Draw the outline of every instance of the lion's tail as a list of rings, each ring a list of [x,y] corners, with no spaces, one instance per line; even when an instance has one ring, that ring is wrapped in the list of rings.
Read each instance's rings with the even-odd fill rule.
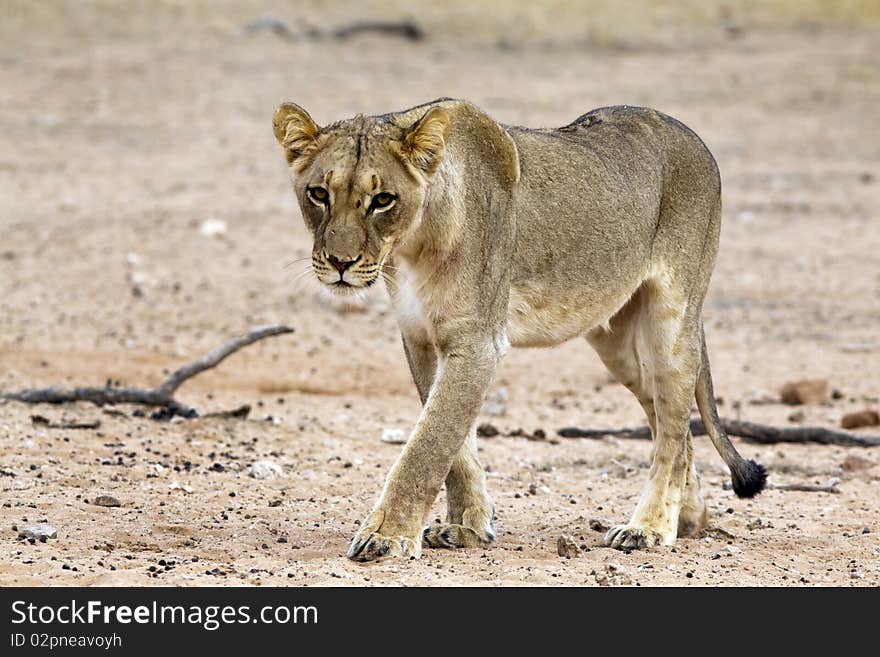
[[[695,395],[698,408],[707,432],[714,446],[730,470],[734,492],[738,497],[747,498],[753,497],[762,491],[766,484],[767,475],[764,467],[752,460],[746,460],[737,451],[729,439],[720,421],[715,402],[705,337],[701,329],[701,364],[695,390]]]

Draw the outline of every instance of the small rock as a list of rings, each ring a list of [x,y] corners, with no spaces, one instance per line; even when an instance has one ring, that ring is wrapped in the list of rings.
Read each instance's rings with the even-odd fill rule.
[[[284,476],[282,468],[277,464],[272,461],[266,460],[262,460],[253,463],[250,468],[249,475],[254,478],[262,480],[271,479]]]
[[[618,564],[606,564],[604,571],[595,572],[594,576],[597,583],[601,586],[632,586],[632,581],[625,568]]]
[[[564,534],[557,539],[557,553],[560,557],[567,558],[575,558],[581,556],[581,551],[579,547],[572,537]]]
[[[405,444],[407,441],[407,436],[404,430],[393,428],[387,428],[383,430],[380,440],[383,442],[390,444]]]
[[[98,506],[109,507],[120,507],[121,503],[118,499],[112,496],[108,495],[99,495],[93,500],[93,504]]]
[[[871,468],[874,464],[873,462],[863,457],[856,455],[848,455],[841,464],[841,469],[846,472],[855,472]]]
[[[727,553],[732,555],[741,552],[740,548],[737,547],[733,545],[728,545],[724,547],[724,549]]]
[[[509,394],[506,388],[499,388],[488,396],[484,402],[481,409],[481,414],[492,416],[501,417],[507,415],[507,404],[509,400]]]
[[[783,403],[791,405],[810,404],[819,404],[828,401],[830,392],[828,381],[824,379],[806,379],[787,383],[780,389],[780,398]]]
[[[841,427],[845,429],[849,429],[872,426],[876,426],[880,425],[880,415],[877,411],[871,410],[864,410],[845,414],[841,420]]]
[[[201,223],[199,230],[202,235],[208,237],[221,237],[227,233],[227,225],[225,221],[218,219],[207,219]]]
[[[851,578],[854,579],[861,579],[864,577],[862,573],[860,571],[856,570],[852,570],[850,574]]]
[[[749,531],[754,531],[760,529],[766,529],[773,528],[772,522],[764,522],[760,517],[746,524]]]
[[[529,484],[528,489],[529,494],[534,495],[536,495],[538,491],[538,487],[536,483],[533,482]]]
[[[800,423],[804,421],[805,417],[805,413],[801,410],[797,410],[793,412],[788,416],[788,421],[794,423]]]
[[[489,438],[498,436],[500,432],[495,426],[489,423],[484,423],[477,426],[476,432],[479,437]]]
[[[38,524],[27,527],[19,531],[18,538],[21,539],[33,539],[43,541],[47,539],[57,539],[57,531],[53,526],[46,524]]]
[[[180,482],[175,480],[169,484],[169,489],[174,490],[179,489],[184,491],[188,493],[192,492],[193,490],[192,486],[188,485],[181,484]]]
[[[603,519],[597,518],[591,518],[589,521],[589,528],[594,531],[603,533],[607,532],[610,528],[610,523]]]

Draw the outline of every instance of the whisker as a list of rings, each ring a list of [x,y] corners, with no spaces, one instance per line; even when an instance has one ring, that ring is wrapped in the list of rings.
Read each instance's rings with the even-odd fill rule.
[[[281,268],[285,270],[298,263],[311,259],[311,255],[299,258],[295,259],[289,262]]]
[[[304,280],[308,280],[307,275],[313,272],[311,267],[307,267],[302,271],[297,274],[290,282],[290,285],[294,287],[294,290],[297,290],[299,286]]]
[[[396,281],[395,281],[383,271],[381,274],[384,282],[388,290],[392,295],[396,295],[399,290],[399,287]]]

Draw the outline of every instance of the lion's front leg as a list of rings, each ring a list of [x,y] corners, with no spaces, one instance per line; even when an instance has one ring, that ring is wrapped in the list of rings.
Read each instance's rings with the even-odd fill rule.
[[[494,340],[489,336],[465,332],[459,327],[453,339],[438,344],[439,358],[438,374],[413,433],[387,477],[382,495],[350,544],[348,557],[358,561],[371,561],[387,556],[419,557],[424,521],[477,415],[482,400],[491,380],[498,358]]]

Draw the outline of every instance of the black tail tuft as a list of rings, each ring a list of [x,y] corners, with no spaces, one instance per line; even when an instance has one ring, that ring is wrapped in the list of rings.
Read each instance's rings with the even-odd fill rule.
[[[736,467],[731,469],[733,488],[736,495],[741,498],[751,498],[755,496],[765,488],[767,479],[767,474],[765,468],[753,460],[744,460]]]

